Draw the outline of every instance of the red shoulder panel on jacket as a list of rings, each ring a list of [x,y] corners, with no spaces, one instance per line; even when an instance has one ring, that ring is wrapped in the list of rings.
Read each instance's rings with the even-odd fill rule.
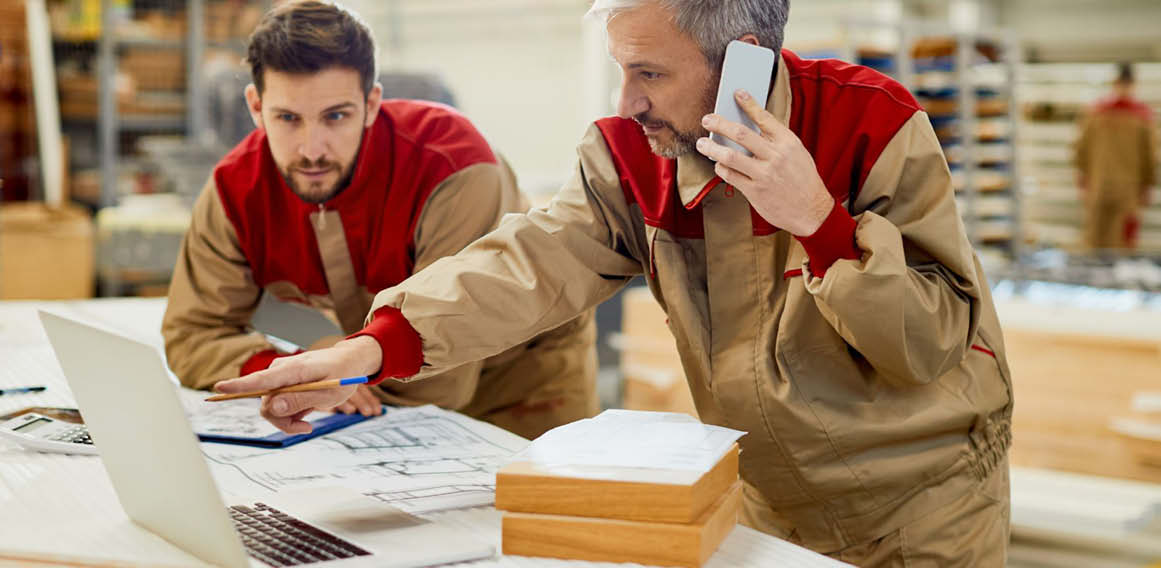
[[[627,202],[640,207],[646,224],[664,229],[678,236],[688,238],[703,238],[702,209],[685,210],[676,189],[676,160],[663,158],[652,152],[647,138],[639,125],[635,121],[618,117],[608,117],[597,121],[597,126],[606,141],[621,182],[621,187]]]
[[[384,100],[372,127],[366,130],[350,186],[324,205],[325,209],[339,211],[357,279],[371,291],[393,286],[409,276],[414,265],[413,233],[431,192],[450,175],[477,163],[498,163],[498,159],[485,139],[464,115],[445,105],[409,100]],[[259,285],[287,279],[308,294],[327,294],[328,288],[310,217],[319,207],[302,201],[289,189],[275,165],[264,131],[258,130],[249,135],[217,165],[213,175],[224,206]]]
[[[1094,111],[1098,113],[1110,113],[1123,112],[1132,114],[1142,120],[1149,122],[1153,121],[1153,116],[1152,109],[1147,105],[1134,99],[1126,98],[1110,97],[1100,101],[1094,105]]]
[[[907,121],[921,108],[914,98],[902,85],[877,71],[835,60],[802,60],[786,49],[782,53],[789,71],[792,96],[792,108],[789,126],[813,157],[818,171],[827,188],[837,201],[844,204],[850,195],[857,195],[872,168],[888,144]]]
[[[834,60],[802,60],[789,50],[783,50],[792,97],[792,110],[788,125],[812,155],[819,173],[831,194],[840,202],[857,193],[885,148],[904,124],[921,108],[910,93],[899,83],[871,69]],[[676,162],[654,155],[640,126],[628,119],[609,117],[596,122],[609,147],[627,200],[640,206],[647,224],[665,229],[681,237],[701,238],[703,234],[700,208],[684,211],[675,188]],[[777,231],[753,210],[754,235],[766,235]]]

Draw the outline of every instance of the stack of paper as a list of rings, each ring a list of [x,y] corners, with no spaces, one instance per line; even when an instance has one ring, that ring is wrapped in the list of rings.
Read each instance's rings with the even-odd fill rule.
[[[502,543],[505,554],[679,566],[701,566],[735,526],[741,499],[741,484],[738,480],[738,450],[736,442],[743,432],[703,424],[684,414],[613,410],[592,419],[579,421],[550,431],[538,439],[496,474],[496,507],[506,511],[502,524]]]

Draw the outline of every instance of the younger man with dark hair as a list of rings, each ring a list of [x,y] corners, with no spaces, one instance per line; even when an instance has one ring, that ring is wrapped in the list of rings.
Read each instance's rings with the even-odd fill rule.
[[[163,327],[168,360],[184,385],[198,388],[278,364],[279,353],[260,335],[247,328],[262,293],[311,306],[333,316],[347,334],[360,330],[376,293],[399,283],[436,260],[451,255],[497,226],[503,214],[526,211],[530,205],[518,190],[512,172],[465,117],[444,106],[408,100],[382,100],[381,87],[375,83],[374,43],[368,28],[351,13],[332,4],[314,1],[286,3],[267,14],[251,36],[248,58],[254,80],[244,94],[257,128],[219,163],[195,207],[193,218],[176,266]],[[466,363],[422,382],[390,381],[361,389],[338,409],[378,415],[380,402],[408,404],[430,402],[467,413],[527,437],[595,413],[595,330],[591,311],[488,359]]]

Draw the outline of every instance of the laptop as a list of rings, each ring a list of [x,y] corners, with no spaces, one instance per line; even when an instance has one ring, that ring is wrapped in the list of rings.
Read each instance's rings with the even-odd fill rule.
[[[495,549],[447,526],[427,521],[349,489],[330,487],[275,494],[258,502],[233,503],[226,507],[158,352],[151,346],[40,310],[40,318],[124,511],[133,521],[207,563],[228,567],[301,565],[352,568],[360,566],[418,567],[492,557]]]

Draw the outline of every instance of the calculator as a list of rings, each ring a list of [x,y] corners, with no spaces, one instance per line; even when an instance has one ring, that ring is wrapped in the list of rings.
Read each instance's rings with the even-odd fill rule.
[[[47,452],[75,454],[98,454],[85,425],[61,420],[35,412],[28,412],[0,422],[0,439],[6,439],[26,448]]]

